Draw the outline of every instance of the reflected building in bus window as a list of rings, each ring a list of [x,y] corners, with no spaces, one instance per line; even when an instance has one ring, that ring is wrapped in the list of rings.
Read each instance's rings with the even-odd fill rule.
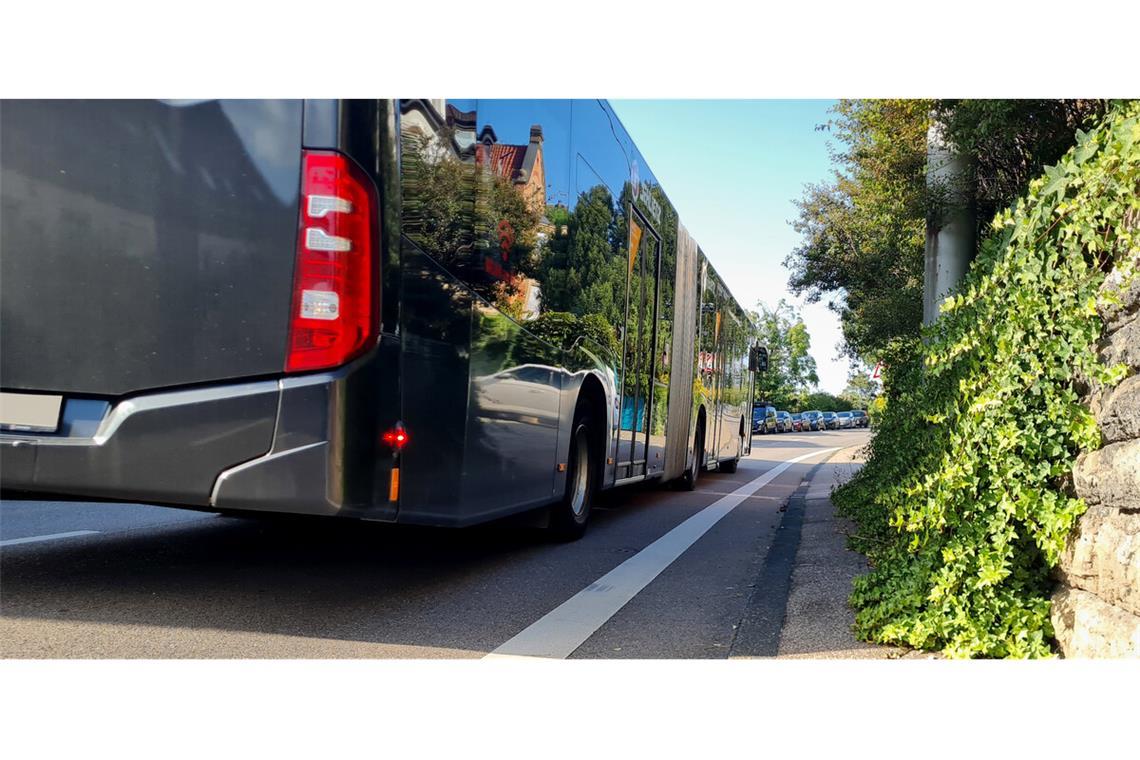
[[[534,274],[545,206],[542,125],[531,125],[528,142],[521,144],[500,142],[494,126],[486,123],[476,132],[478,112],[435,100],[412,100],[401,102],[403,222],[404,233],[447,270],[465,282],[475,293],[519,322],[538,315],[540,298]]]
[[[529,141],[524,145],[498,142],[493,126],[487,124],[481,132],[475,149],[476,165],[498,181],[508,183],[521,198],[533,220],[537,220],[534,244],[531,248],[532,257],[541,251],[542,244],[549,238],[552,226],[546,215],[546,193],[542,126],[537,124],[530,127]],[[485,265],[490,273],[509,284],[510,293],[504,294],[505,311],[523,320],[531,320],[539,316],[541,305],[541,289],[537,280],[527,274],[513,275],[503,264],[509,264],[509,258],[497,262],[492,256]],[[514,246],[517,231],[511,227],[509,220],[505,220],[496,225],[500,256],[509,257]]]

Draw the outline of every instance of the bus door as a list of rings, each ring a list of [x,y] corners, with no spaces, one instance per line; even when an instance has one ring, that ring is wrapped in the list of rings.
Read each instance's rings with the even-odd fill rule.
[[[629,241],[626,322],[624,333],[621,415],[619,433],[616,476],[618,480],[645,475],[649,446],[650,424],[654,399],[654,381],[660,371],[657,327],[658,291],[661,245],[660,237],[631,204]]]
[[[715,275],[704,264],[700,282],[701,305],[699,341],[701,365],[700,371],[702,398],[706,411],[704,435],[704,458],[707,463],[717,457],[720,428],[720,405],[723,364],[723,350],[721,337],[723,328],[722,306],[724,302]]]

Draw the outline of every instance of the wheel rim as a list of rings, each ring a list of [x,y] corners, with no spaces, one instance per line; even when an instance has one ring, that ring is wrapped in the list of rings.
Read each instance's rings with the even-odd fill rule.
[[[575,459],[574,480],[572,486],[572,492],[570,504],[573,514],[580,517],[584,512],[588,488],[589,476],[588,436],[585,428],[579,428],[575,437]]]
[[[695,483],[703,466],[704,451],[703,446],[703,430],[697,437],[695,443],[693,474],[693,480]]]

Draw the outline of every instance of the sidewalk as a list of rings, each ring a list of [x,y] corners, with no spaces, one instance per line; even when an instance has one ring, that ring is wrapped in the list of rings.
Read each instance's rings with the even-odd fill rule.
[[[852,632],[854,614],[848,603],[853,578],[869,570],[866,558],[846,547],[846,533],[853,528],[850,522],[837,516],[829,495],[834,487],[848,480],[861,465],[858,445],[838,451],[811,471],[787,504],[783,520],[733,648],[734,657],[775,657],[787,659],[893,659],[918,655],[901,648],[870,644],[857,640]]]
[[[842,659],[892,659],[906,655],[906,649],[870,644],[857,640],[851,630],[855,615],[847,602],[853,578],[868,571],[867,559],[846,547],[846,535],[853,527],[849,521],[838,516],[830,498],[832,489],[850,478],[862,464],[858,447],[852,447],[835,453],[826,463],[816,470],[805,495],[805,509],[800,544],[796,555],[784,626],[781,633],[778,658]]]

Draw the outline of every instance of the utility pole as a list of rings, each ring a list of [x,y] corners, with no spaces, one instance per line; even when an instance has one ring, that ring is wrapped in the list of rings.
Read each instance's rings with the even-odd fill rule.
[[[928,325],[937,319],[941,303],[962,279],[975,255],[975,210],[969,157],[960,154],[946,141],[940,124],[932,121],[927,133],[927,187],[931,197],[938,201],[928,216],[926,237],[923,310],[923,322]]]

